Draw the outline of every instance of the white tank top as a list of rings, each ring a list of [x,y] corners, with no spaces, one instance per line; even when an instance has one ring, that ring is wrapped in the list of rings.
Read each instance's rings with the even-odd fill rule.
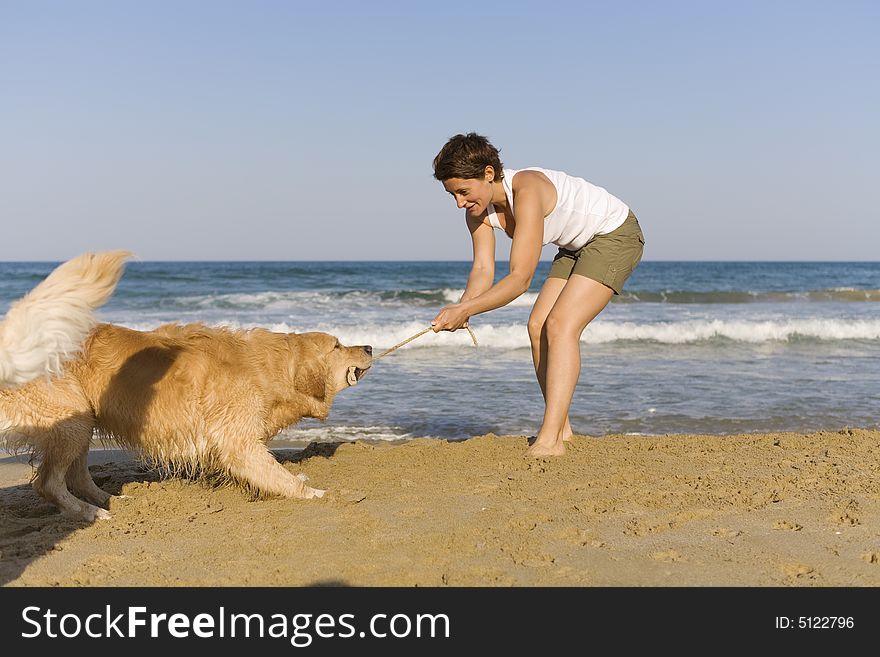
[[[629,207],[602,187],[596,186],[579,177],[571,176],[563,172],[534,167],[519,170],[504,169],[503,186],[511,214],[515,217],[512,187],[513,178],[520,170],[531,170],[543,173],[555,187],[557,195],[556,207],[544,218],[543,245],[552,243],[567,250],[578,250],[594,236],[611,232],[623,224],[629,214]],[[495,228],[502,229],[494,207],[490,205],[487,215],[490,223]]]

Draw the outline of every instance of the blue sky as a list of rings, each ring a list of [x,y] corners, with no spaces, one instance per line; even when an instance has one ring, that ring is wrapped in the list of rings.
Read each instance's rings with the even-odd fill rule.
[[[450,135],[474,130],[490,137],[509,167],[538,166],[561,169],[604,187],[633,207],[647,236],[645,260],[876,260],[880,241],[878,30],[880,4],[873,2],[442,2],[60,2],[0,0],[0,216],[6,237],[0,240],[0,260],[61,260],[86,250],[129,248],[145,260],[308,260],[469,259],[471,249],[461,213],[431,174],[431,159]],[[501,258],[510,244],[499,235]]]

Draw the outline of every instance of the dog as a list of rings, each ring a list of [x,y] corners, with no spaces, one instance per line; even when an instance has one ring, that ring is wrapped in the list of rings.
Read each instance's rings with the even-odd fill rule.
[[[60,265],[44,280],[24,297],[12,305],[6,315],[0,322],[0,388],[21,385],[39,377],[60,374],[64,361],[75,355],[96,323],[93,311],[105,303],[113,292],[122,274],[125,263],[133,254],[122,250],[97,253],[85,253]]]
[[[240,485],[258,497],[273,496],[305,499],[322,496],[325,491],[306,486],[302,475],[293,475],[272,456],[265,443],[280,431],[306,417],[326,419],[336,393],[358,383],[372,364],[372,346],[345,347],[329,333],[279,333],[263,329],[235,330],[209,327],[203,324],[170,324],[145,332],[102,323],[87,337],[81,355],[66,364],[62,376],[51,381],[37,380],[14,390],[0,390],[0,434],[12,448],[31,448],[40,458],[33,484],[35,491],[66,515],[87,521],[110,518],[108,507],[111,496],[96,485],[87,467],[88,446],[94,434],[138,451],[145,461],[176,474],[217,476]]]

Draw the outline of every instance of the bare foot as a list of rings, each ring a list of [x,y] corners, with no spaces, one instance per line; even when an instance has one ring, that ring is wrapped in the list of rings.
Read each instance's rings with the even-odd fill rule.
[[[550,443],[545,441],[536,440],[527,450],[525,455],[533,457],[560,456],[566,454],[566,448],[563,440],[558,439]]]
[[[568,433],[563,432],[561,440],[565,442],[571,442],[573,436],[573,432],[569,431]],[[533,445],[537,441],[537,436],[529,436],[527,440],[529,446]]]

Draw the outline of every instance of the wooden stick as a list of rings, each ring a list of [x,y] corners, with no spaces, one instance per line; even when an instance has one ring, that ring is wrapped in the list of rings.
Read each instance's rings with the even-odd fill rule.
[[[387,355],[406,344],[428,332],[433,330],[430,326],[385,351],[379,355],[373,358],[374,361]],[[478,344],[474,333],[470,327],[466,326],[465,328],[467,329],[473,341],[475,348]]]

